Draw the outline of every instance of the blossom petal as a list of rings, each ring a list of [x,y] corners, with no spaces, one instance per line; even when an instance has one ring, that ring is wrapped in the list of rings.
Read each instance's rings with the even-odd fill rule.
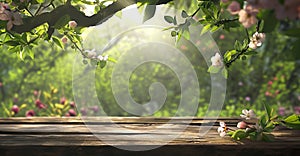
[[[225,137],[226,136],[226,132],[224,131],[225,132],[221,132],[220,135],[221,137]]]
[[[219,133],[220,133],[224,131],[224,128],[220,127],[219,126],[217,130],[218,132]]]
[[[226,127],[226,126],[225,122],[221,122],[219,123],[221,127]]]

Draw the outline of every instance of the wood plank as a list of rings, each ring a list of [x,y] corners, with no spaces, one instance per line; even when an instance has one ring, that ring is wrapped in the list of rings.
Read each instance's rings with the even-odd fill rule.
[[[128,117],[107,117],[101,118],[99,117],[91,118],[86,119],[89,129],[80,118],[16,118],[0,119],[0,151],[1,155],[9,156],[24,155],[55,155],[59,156],[68,155],[76,156],[87,155],[170,155],[183,155],[187,156],[192,155],[263,155],[296,155],[300,150],[300,131],[290,130],[282,130],[274,131],[275,141],[270,143],[263,142],[243,141],[234,141],[228,137],[221,138],[216,131],[219,121],[224,121],[229,123],[230,128],[234,128],[240,120],[239,118],[206,118],[176,118],[172,124],[167,123],[172,118]],[[148,151],[135,152],[118,149],[123,148],[140,149],[157,147],[162,145],[164,146]],[[202,136],[199,131],[200,128],[208,128],[208,125],[215,125],[210,129],[206,135]],[[166,145],[165,139],[171,136],[177,136]],[[114,127],[114,123],[123,128],[121,129]],[[186,125],[190,119],[193,119],[189,125]],[[94,133],[91,132],[89,128],[92,128]],[[159,131],[154,130],[160,127]],[[109,120],[114,122],[107,122]]]

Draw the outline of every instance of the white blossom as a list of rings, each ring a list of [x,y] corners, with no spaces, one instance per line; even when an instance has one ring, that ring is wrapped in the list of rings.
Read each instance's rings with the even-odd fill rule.
[[[227,132],[226,134],[227,129],[226,124],[223,122],[218,123],[220,124],[220,128],[219,126],[217,130],[219,134],[222,138],[223,137],[226,136]]]
[[[86,56],[89,58],[95,58],[97,54],[95,49],[91,49],[93,50],[85,50]]]
[[[104,55],[99,55],[97,58],[98,60],[103,61],[107,61],[108,59],[108,55],[102,56]]]
[[[245,120],[251,119],[256,117],[256,116],[253,110],[249,110],[246,109],[242,110],[242,112],[243,114],[240,115],[241,117],[247,119]]]
[[[221,55],[218,53],[215,54],[215,55],[211,57],[212,66],[222,66],[223,65]]]
[[[264,33],[260,33],[256,32],[256,34],[255,32],[250,40],[249,47],[253,49],[257,49],[256,48],[261,46],[265,39],[265,35]]]

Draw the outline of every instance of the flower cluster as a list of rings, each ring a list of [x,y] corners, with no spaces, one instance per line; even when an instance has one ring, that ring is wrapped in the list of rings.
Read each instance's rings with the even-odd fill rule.
[[[93,50],[85,50],[85,56],[91,59],[95,59],[99,61],[107,61],[109,57],[107,56],[109,55],[98,55],[98,57],[95,49],[91,49]]]
[[[256,48],[261,46],[265,39],[265,35],[266,34],[262,33],[255,32],[250,40],[249,47],[253,49],[257,49]]]
[[[22,25],[23,23],[21,16],[18,12],[14,11],[12,11],[8,5],[3,3],[0,3],[0,20],[7,21],[8,21],[7,24],[7,30],[11,30],[14,24],[15,25]]]
[[[226,126],[225,122],[220,122],[219,125],[220,123],[220,128],[219,126],[217,130],[219,134],[222,138],[223,137],[226,136],[228,129]]]
[[[279,1],[276,0],[271,2],[267,0],[247,0],[246,4],[243,9],[241,9],[241,5],[239,2],[235,1],[231,1],[227,8],[228,11],[233,15],[237,15],[239,16],[239,20],[245,28],[248,28],[257,23],[257,15],[259,11],[259,10],[264,9],[274,10],[275,12],[276,18],[280,20],[288,19],[292,20],[299,19],[300,17],[300,1],[298,0],[285,0],[282,5]],[[224,3],[229,3],[229,0],[225,0],[227,1],[221,1]]]
[[[223,65],[222,59],[220,54],[218,53],[215,54],[215,55],[211,57],[212,66],[219,67]]]
[[[249,110],[246,109],[242,110],[242,114],[240,115],[241,117],[247,119],[245,120],[253,119],[257,116],[256,115],[253,110]],[[217,130],[219,134],[222,137],[226,136],[230,129],[227,127],[225,122],[220,122],[220,128],[219,126]],[[237,128],[242,129],[246,129],[246,131],[252,131],[254,129],[258,129],[256,124],[256,126],[250,126],[244,121],[242,121],[237,124]]]

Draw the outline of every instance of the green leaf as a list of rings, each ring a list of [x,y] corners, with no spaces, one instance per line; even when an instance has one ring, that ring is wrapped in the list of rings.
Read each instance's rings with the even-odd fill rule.
[[[36,0],[36,2],[40,4],[45,2],[43,1],[45,0]]]
[[[181,13],[182,18],[186,18],[189,17],[186,11],[184,9]]]
[[[295,114],[288,116],[287,118],[283,120],[283,123],[288,127],[294,129],[300,129],[300,116]]]
[[[265,103],[267,102],[263,102],[264,107],[266,111],[268,120],[270,120],[272,116],[273,110],[268,104]]]
[[[212,25],[208,24],[204,26],[201,31],[200,35],[201,35],[207,32],[207,30],[208,32],[211,26]]]
[[[23,49],[23,53],[30,56],[32,60],[33,58],[34,60],[34,51],[32,50],[33,49],[28,46],[25,46]]]
[[[105,67],[107,62],[105,61],[100,61],[100,67],[101,69]]]
[[[177,20],[175,15],[174,17],[173,24],[176,25],[177,25]]]
[[[189,30],[184,30],[182,34],[182,36],[186,38],[188,41],[190,38],[190,34]]]
[[[173,17],[169,16],[164,16],[164,20],[169,23],[173,23],[174,21]]]
[[[59,29],[65,26],[70,20],[70,16],[69,15],[65,15],[63,16],[55,23],[54,28]]]
[[[55,104],[55,107],[59,109],[63,109],[65,106],[61,104]]]
[[[108,57],[108,61],[115,63],[117,63],[117,60],[111,57]]]
[[[248,132],[247,134],[244,130],[238,129],[240,130],[236,130],[231,137],[236,140],[238,140],[248,137]]]
[[[268,142],[274,141],[274,135],[271,135],[273,134],[263,132],[262,135],[262,140]]]
[[[15,46],[19,45],[19,42],[18,41],[10,40],[3,43],[10,46]]]
[[[242,45],[237,39],[234,45],[234,49],[238,50],[236,51],[241,51],[243,47],[242,46]]]
[[[228,77],[228,71],[225,67],[224,69],[223,67],[222,74],[226,80]]]
[[[211,73],[218,73],[221,69],[221,67],[214,66],[210,66],[208,69],[208,72]]]
[[[147,5],[145,9],[144,18],[143,17],[143,22],[145,22],[150,19],[155,15],[156,7],[156,5]]]
[[[64,46],[62,42],[58,37],[54,36],[52,36],[52,39],[55,44],[61,48],[64,49]]]
[[[227,61],[230,61],[233,55],[237,54],[237,51],[235,50],[230,50],[232,51],[227,51],[224,56]]]
[[[285,122],[294,123],[300,123],[300,116],[296,115],[297,114],[293,114],[284,119]]]
[[[216,26],[213,26],[210,31],[213,32],[217,31],[220,27]]]
[[[20,50],[19,56],[22,61],[24,61],[25,56],[26,56],[23,50],[21,52]]]
[[[122,17],[122,11],[118,11],[115,15],[117,17],[121,19]]]

